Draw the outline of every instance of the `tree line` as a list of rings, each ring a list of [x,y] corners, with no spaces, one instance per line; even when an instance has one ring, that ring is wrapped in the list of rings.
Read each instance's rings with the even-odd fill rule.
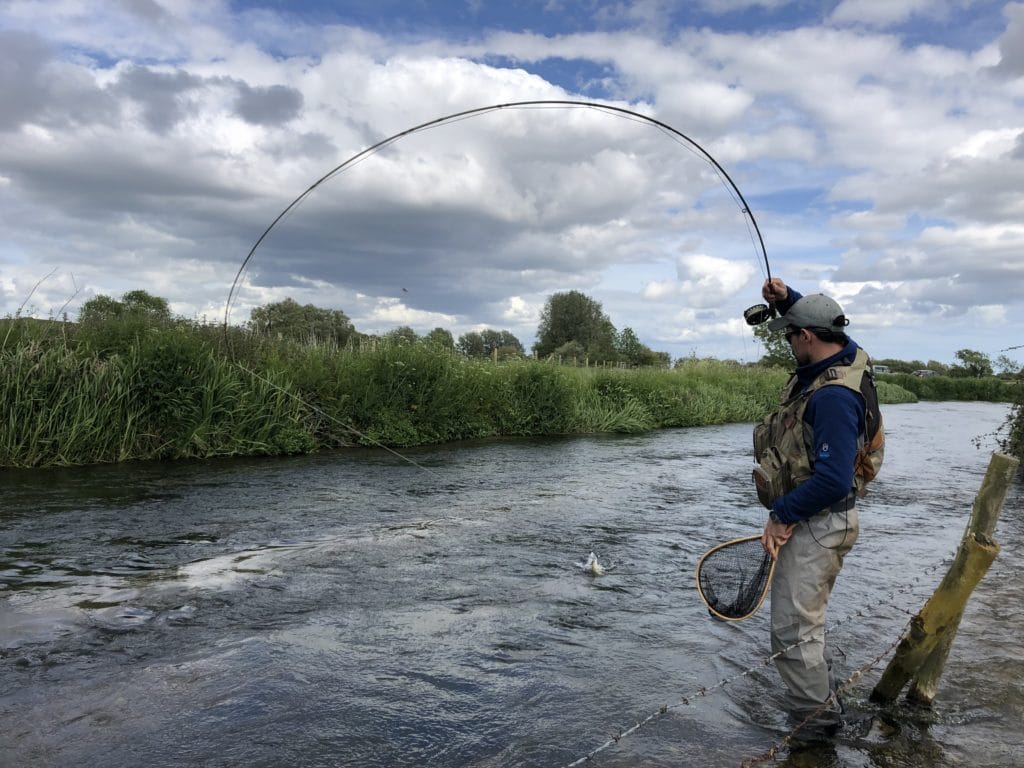
[[[946,364],[933,360],[925,362],[918,360],[907,361],[889,358],[879,359],[872,359],[873,365],[887,367],[892,374],[912,374],[924,371],[931,371],[938,375],[956,378],[984,378],[998,375],[1003,378],[1011,379],[1021,375],[1021,365],[1005,354],[999,354],[993,362],[990,356],[982,352],[965,348],[957,351],[955,357],[956,363]],[[768,330],[767,325],[760,325],[753,329],[754,336],[764,345],[765,353],[759,362],[763,365],[778,367],[792,367],[793,359],[789,344],[781,333],[774,333]]]
[[[439,326],[420,336],[411,326],[401,326],[380,335],[359,332],[344,311],[302,304],[290,298],[253,308],[247,326],[249,330],[260,336],[335,344],[339,347],[364,347],[378,339],[384,339],[393,344],[426,344],[474,358],[489,358],[503,361],[527,357],[524,345],[511,331],[487,328],[467,332],[455,339],[450,331]],[[553,293],[547,300],[541,314],[533,355],[542,359],[574,360],[591,364],[622,364],[632,367],[669,367],[671,359],[667,352],[655,352],[641,342],[632,328],[626,327],[619,331],[604,312],[601,303],[578,291]],[[167,300],[142,290],[124,293],[119,300],[106,295],[99,295],[84,302],[78,320],[84,324],[95,324],[111,319],[165,322],[172,319]]]
[[[778,367],[689,357],[677,360],[673,368],[564,367],[528,359],[496,367],[473,358],[526,355],[512,333],[486,329],[465,334],[456,342],[448,330],[437,328],[422,336],[405,327],[389,333],[396,343],[356,346],[353,342],[380,339],[358,333],[344,313],[286,300],[255,309],[247,326],[228,329],[173,316],[166,300],[137,289],[115,299],[100,295],[86,302],[75,324],[16,317],[0,320],[0,399],[12,405],[0,431],[0,466],[34,466],[164,458],[293,453],[350,444],[361,433],[382,444],[400,446],[488,436],[639,430],[760,418],[776,396],[794,362],[787,346]],[[989,375],[986,356],[960,349],[956,365],[931,368],[946,375],[916,377],[920,361],[884,361],[893,371],[878,378],[884,402],[911,402],[916,399],[1015,401],[1003,432],[1003,449],[1024,459],[1024,383],[1017,364],[997,357],[998,376]],[[581,353],[594,362],[626,352],[636,336],[629,328],[617,332],[597,303],[580,293],[555,294],[546,306],[534,351],[542,359]],[[706,387],[715,380],[716,394],[710,398]],[[438,355],[438,346],[457,353]],[[1016,381],[1007,368],[1018,369]]]
[[[931,359],[926,364],[918,360],[905,361],[894,359],[881,359],[874,361],[876,364],[888,366],[893,373],[912,373],[923,370],[930,370],[937,374],[958,378],[982,378],[996,375],[1006,378],[1013,378],[1021,373],[1021,365],[1005,354],[999,354],[994,360],[985,353],[967,348],[958,350],[955,354],[955,364],[945,364]]]
[[[394,344],[427,344],[472,358],[488,358],[503,361],[527,357],[523,343],[510,331],[486,328],[461,334],[456,340],[451,332],[439,326],[422,335],[409,326],[400,326],[381,335],[360,333],[343,310],[323,308],[286,299],[252,309],[247,327],[259,336],[331,343],[341,347],[364,347],[380,338]],[[641,342],[630,326],[618,331],[598,301],[576,290],[551,294],[543,308],[532,352],[538,358],[602,365],[610,363],[636,367],[670,367],[671,359],[667,352],[655,352]],[[1015,377],[1021,374],[1021,365],[1002,353],[994,359],[978,350],[962,349],[955,353],[956,363],[947,364],[932,360],[875,359],[874,364],[888,367],[890,372],[910,374],[924,370],[955,378]],[[139,289],[124,293],[119,300],[102,294],[85,301],[78,321],[92,325],[110,319],[166,322],[173,319],[167,300]],[[782,334],[772,333],[763,325],[752,330],[765,349],[759,364],[773,367],[792,368],[792,354]]]

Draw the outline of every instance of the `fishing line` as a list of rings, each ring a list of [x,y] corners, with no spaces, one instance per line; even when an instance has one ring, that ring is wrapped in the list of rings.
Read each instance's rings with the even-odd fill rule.
[[[491,105],[465,110],[422,123],[392,135],[358,152],[322,175],[286,206],[261,233],[243,260],[231,285],[225,305],[223,330],[228,353],[233,352],[229,330],[231,310],[239,295],[243,277],[256,252],[277,225],[291,216],[297,209],[317,188],[403,138],[421,132],[503,110],[574,109],[588,109],[635,122],[653,126],[672,140],[713,167],[718,177],[742,213],[749,233],[752,227],[757,239],[754,244],[754,234],[750,234],[752,244],[759,249],[765,272],[770,280],[771,273],[764,241],[754,215],[741,191],[723,166],[702,146],[692,138],[660,120],[627,108],[594,102],[570,100],[530,100]],[[300,397],[250,370],[244,369],[317,413],[335,422],[362,440],[385,449],[413,465],[423,467],[415,462],[304,400]]]
[[[744,222],[752,245],[756,251],[760,247],[763,252],[764,244],[755,220],[745,200],[738,193],[738,189],[732,183],[726,183],[721,174],[717,174],[722,186],[745,215]],[[659,127],[661,133],[696,157],[707,162],[707,157],[694,151],[692,146],[679,140],[677,136]],[[759,260],[758,265],[762,275],[767,279],[771,279],[770,267],[765,253],[763,261]]]
[[[697,698],[706,698],[710,693],[721,689],[771,664],[775,659],[815,639],[809,636],[763,659],[756,664],[730,676],[721,679],[711,686],[701,686],[689,694],[681,697],[673,704],[664,704],[645,718],[635,723],[626,730],[621,730],[605,742],[578,759],[568,764],[564,768],[575,768],[588,762],[596,756],[670,711],[693,705]],[[944,565],[953,564],[955,556],[955,552],[923,571],[909,583],[895,587],[883,598],[873,603],[875,608],[892,608],[911,617],[911,622],[915,615],[911,610],[894,604],[896,597],[907,593],[922,582],[923,577],[934,572]],[[843,691],[869,669],[873,667],[901,641],[910,625],[909,621],[893,643],[887,647],[875,658],[853,673],[840,687]],[[769,751],[745,764],[754,765],[769,759],[803,727],[806,721],[799,724],[780,743],[773,745]],[[856,618],[865,618],[876,614],[864,608],[860,609],[830,624],[825,630],[826,634],[833,632],[839,627]]]
[[[320,186],[361,161],[405,137],[430,129],[497,111],[513,109],[563,109],[584,108],[654,126],[691,152],[695,152],[714,168],[719,177],[727,186],[755,235],[767,278],[771,280],[771,271],[762,234],[753,212],[736,183],[722,165],[702,146],[692,138],[660,120],[627,108],[595,102],[571,100],[530,100],[491,105],[461,111],[425,122],[394,134],[362,150],[327,172],[313,183],[282,210],[259,236],[242,262],[231,286],[225,306],[224,327],[226,332],[230,322],[231,311],[240,291],[242,278],[255,253],[278,223],[283,220]]]
[[[400,459],[436,477],[442,477],[438,473],[369,436],[365,433],[346,423],[266,377],[236,361],[235,364],[243,371],[249,374],[318,414],[322,416],[363,440],[372,444],[390,453]]]

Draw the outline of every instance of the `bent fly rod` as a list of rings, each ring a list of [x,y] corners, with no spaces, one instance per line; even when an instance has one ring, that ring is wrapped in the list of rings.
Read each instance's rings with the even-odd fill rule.
[[[707,150],[691,137],[655,118],[627,108],[595,102],[572,100],[529,100],[484,106],[457,112],[408,128],[362,150],[324,174],[293,200],[276,216],[256,240],[243,261],[231,286],[225,307],[224,328],[226,333],[229,324],[231,308],[239,292],[242,276],[257,250],[276,225],[298,206],[320,186],[358,162],[405,137],[450,123],[502,110],[534,108],[587,108],[603,112],[607,114],[648,124],[657,128],[696,152],[713,167],[735,195],[756,236],[767,277],[771,279],[770,267],[762,234],[752,211],[740,189],[726,170]],[[755,325],[764,322],[774,315],[774,309],[762,304],[745,310],[744,316],[749,325]]]

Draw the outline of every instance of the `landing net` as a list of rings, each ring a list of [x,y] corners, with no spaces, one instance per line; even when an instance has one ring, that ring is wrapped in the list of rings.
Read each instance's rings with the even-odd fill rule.
[[[774,570],[775,562],[762,546],[760,534],[725,542],[708,551],[699,561],[696,574],[698,592],[714,617],[730,621],[742,620],[754,614],[765,599]]]

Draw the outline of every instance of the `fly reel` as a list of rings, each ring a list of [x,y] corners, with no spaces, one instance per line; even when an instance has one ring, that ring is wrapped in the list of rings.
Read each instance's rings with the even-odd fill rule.
[[[758,304],[745,309],[743,315],[747,325],[754,326],[760,325],[776,317],[777,312],[774,306],[770,306],[766,304]]]

